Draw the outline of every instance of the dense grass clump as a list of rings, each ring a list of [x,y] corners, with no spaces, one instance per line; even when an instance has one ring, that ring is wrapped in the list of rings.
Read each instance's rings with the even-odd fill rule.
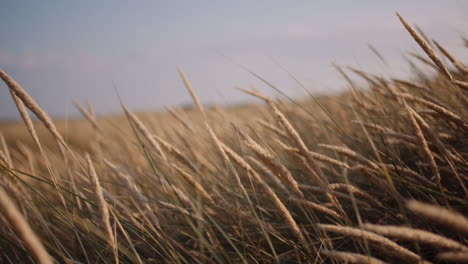
[[[468,68],[439,43],[425,39],[398,15],[404,26],[428,56],[415,58],[437,70],[437,75],[425,76],[420,69],[414,68],[418,75],[412,80],[387,79],[354,69],[339,69],[353,89],[338,95],[314,97],[300,102],[274,100],[255,91],[243,90],[267,104],[225,108],[217,107],[203,108],[183,71],[178,69],[196,107],[190,110],[168,108],[166,113],[136,114],[123,105],[125,116],[98,119],[89,103],[86,108],[74,102],[87,121],[53,121],[17,82],[0,69],[0,77],[7,85],[25,125],[0,125],[0,223],[0,263],[268,263],[416,263],[468,261],[467,175],[468,171],[468,127],[467,114]],[[369,88],[357,89],[352,76],[367,80]],[[31,121],[28,108],[40,121]]]

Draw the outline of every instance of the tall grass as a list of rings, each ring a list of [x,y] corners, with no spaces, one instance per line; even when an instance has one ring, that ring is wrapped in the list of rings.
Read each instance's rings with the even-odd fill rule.
[[[7,263],[132,263],[404,263],[457,262],[468,261],[467,236],[468,172],[467,67],[440,43],[429,40],[398,14],[404,27],[428,56],[415,58],[437,70],[435,75],[419,75],[411,80],[388,79],[358,70],[338,68],[353,89],[340,94],[316,97],[293,103],[267,97],[255,91],[240,89],[258,98],[267,104],[236,107],[203,107],[186,74],[178,68],[181,77],[194,101],[196,109],[169,108],[167,113],[134,113],[123,105],[125,116],[97,118],[89,102],[86,108],[73,102],[87,121],[70,121],[67,127],[52,120],[33,98],[4,71],[0,69],[0,78],[6,83],[25,125],[2,125],[0,157],[0,223],[0,262]],[[353,76],[367,80],[369,87],[356,88]],[[40,121],[32,121],[26,108],[36,115]],[[424,72],[413,63],[414,72]],[[373,51],[383,60],[382,56],[372,47]],[[259,76],[251,73],[276,89]]]

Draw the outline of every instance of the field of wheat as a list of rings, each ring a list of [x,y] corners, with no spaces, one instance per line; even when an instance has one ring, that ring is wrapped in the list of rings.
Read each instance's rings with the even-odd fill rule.
[[[468,176],[468,120],[468,68],[438,42],[429,39],[398,16],[403,26],[427,56],[416,56],[412,59],[433,68],[437,74],[426,73],[413,63],[414,78],[410,80],[390,79],[346,67],[336,67],[349,84],[349,89],[341,94],[313,97],[299,101],[269,98],[254,90],[239,89],[259,99],[259,104],[234,107],[205,107],[200,103],[188,77],[179,69],[181,78],[194,101],[193,109],[170,108],[160,113],[135,113],[122,104],[125,116],[97,117],[90,104],[75,103],[85,120],[52,120],[18,83],[0,69],[0,76],[11,95],[24,123],[0,124],[0,263],[463,263],[468,261]],[[365,80],[369,87],[356,87],[357,79]],[[274,89],[268,81],[256,76]],[[30,113],[38,119],[32,121]]]

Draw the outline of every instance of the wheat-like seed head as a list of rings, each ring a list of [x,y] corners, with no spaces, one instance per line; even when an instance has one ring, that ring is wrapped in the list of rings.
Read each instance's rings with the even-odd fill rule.
[[[275,174],[261,162],[253,157],[251,156],[247,156],[246,158],[252,163],[253,163],[255,167],[257,167],[259,171],[263,174],[268,176],[277,187],[281,189],[284,193],[288,193],[289,191],[286,187],[281,181],[276,174]]]
[[[92,183],[94,187],[95,194],[97,198],[101,221],[102,228],[104,229],[108,237],[108,243],[114,251],[116,248],[113,231],[110,222],[109,210],[108,205],[104,197],[103,189],[101,185],[98,177],[95,170],[89,154],[86,154],[85,158],[88,166],[88,173]]]
[[[445,118],[451,121],[455,124],[460,128],[466,131],[468,131],[468,123],[465,119],[461,117],[456,113],[447,108],[437,104],[421,98],[415,96],[407,93],[397,93],[397,97],[398,96],[405,99],[406,100],[416,102],[424,105],[430,108],[435,111],[440,115]]]
[[[315,159],[311,155],[307,147],[300,136],[281,111],[280,111],[272,100],[267,101],[275,116],[278,121],[282,126],[289,136],[290,139],[294,142],[296,146],[300,151],[301,155],[305,158],[309,166],[315,171],[318,178],[319,182],[322,186],[326,186],[328,184],[328,180],[316,163]]]
[[[190,173],[186,171],[174,164],[172,164],[172,165],[181,176],[188,182],[200,193],[202,197],[212,204],[216,204],[216,203],[211,196],[206,190]]]
[[[356,239],[361,240],[359,239],[367,240],[372,245],[380,249],[385,253],[394,256],[407,263],[421,263],[422,261],[421,257],[407,249],[384,237],[370,232],[346,226],[341,226],[325,224],[318,224],[320,229],[326,232],[330,232],[339,234],[349,238]]]
[[[93,115],[93,113],[86,111],[78,102],[74,101],[72,102],[79,111],[91,124],[96,130],[100,132],[102,131],[100,127],[97,122],[97,121]]]
[[[194,90],[185,74],[180,67],[177,67],[177,69],[183,81],[185,86],[189,92],[192,98],[196,105],[198,110],[205,116],[205,112],[203,107],[198,98]]]
[[[393,79],[393,82],[398,85],[403,85],[403,86],[411,88],[416,89],[423,91],[430,94],[431,90],[425,86],[422,85],[416,82],[409,81],[407,80]]]
[[[295,197],[290,197],[289,200],[318,212],[321,213],[325,214],[332,217],[334,219],[338,219],[343,220],[343,217],[333,210],[326,207],[317,203],[316,203],[302,199],[294,198]]]
[[[266,182],[259,176],[255,170],[236,153],[227,146],[223,144],[221,146],[228,156],[231,159],[248,173],[248,175],[255,179],[265,190],[272,201],[279,211],[280,214],[288,224],[294,233],[298,238],[300,242],[306,249],[309,248],[304,236],[302,232],[296,222],[287,208],[281,201],[276,194]]]
[[[453,156],[457,160],[459,159],[447,150],[447,149],[439,138],[439,137],[436,133],[419,114],[410,108],[409,109],[412,115],[420,127],[428,136],[428,137],[432,142],[435,147],[442,153],[445,160],[449,163],[450,167],[457,178],[461,186],[464,190],[467,195],[468,191],[462,179],[462,175],[459,175],[458,171],[454,165],[452,158]]]
[[[280,179],[285,184],[291,188],[294,192],[294,193],[300,197],[304,197],[303,193],[299,190],[298,184],[288,169],[279,161],[277,157],[267,149],[261,146],[257,143],[245,133],[239,129],[240,134],[244,140],[246,145],[273,171],[277,173]]]
[[[437,259],[448,262],[453,263],[468,263],[468,252],[464,252],[455,251],[451,252],[446,252],[440,253],[437,255]]]
[[[127,107],[123,105],[123,108],[125,112],[129,118],[135,125],[137,129],[145,138],[150,144],[155,151],[159,154],[164,161],[166,160],[166,157],[159,144],[154,138],[152,135],[143,123],[136,115],[129,111]]]
[[[441,73],[446,76],[449,80],[453,80],[452,76],[446,67],[445,67],[440,59],[436,53],[432,48],[420,34],[415,30],[413,28],[398,12],[396,14],[404,26],[414,39],[426,53],[438,68]]]
[[[152,208],[149,203],[149,200],[137,185],[132,179],[130,176],[122,172],[112,163],[106,160],[104,160],[105,164],[109,167],[116,176],[125,183],[126,186],[137,200],[141,202],[143,205],[149,217],[152,222],[156,227],[160,227],[160,222],[154,211],[158,207]],[[106,193],[103,194],[106,196]]]
[[[66,146],[65,142],[60,134],[57,130],[56,127],[49,116],[42,109],[30,95],[13,79],[2,70],[0,68],[0,77],[8,86],[10,90],[13,97],[17,96],[22,102],[27,107],[37,116],[37,118],[41,120],[46,127],[52,134],[56,139],[56,140],[64,146]]]
[[[38,149],[42,150],[42,148],[40,142],[33,124],[23,102],[21,100],[16,94],[13,90],[10,90],[10,93],[13,99],[22,118],[25,124],[27,129]]]
[[[454,250],[468,251],[467,247],[454,240],[424,230],[418,229],[402,226],[380,225],[370,224],[364,224],[363,228],[367,230],[381,235],[386,237],[393,238],[399,240],[405,240],[418,242],[427,244],[432,245],[438,248]]]
[[[194,172],[199,172],[197,168],[192,162],[192,161],[188,158],[178,149],[163,139],[159,137],[154,135],[154,138],[164,149],[189,168]]]
[[[337,146],[325,144],[318,144],[318,146],[327,149],[338,152],[340,154],[342,154],[347,157],[354,160],[366,165],[373,169],[375,169],[379,168],[377,164],[373,162],[356,152],[348,148]]]
[[[457,69],[459,72],[465,75],[468,75],[468,68],[441,45],[436,41],[434,39],[433,42],[436,46],[444,55],[444,56],[448,58]]]
[[[409,117],[412,125],[415,130],[416,135],[418,139],[423,152],[426,157],[428,162],[430,165],[435,177],[438,184],[441,184],[441,176],[438,167],[436,163],[432,152],[429,148],[429,146],[425,138],[421,128],[416,120],[414,116],[415,115],[415,111],[408,106],[405,101],[405,107],[409,114]]]
[[[0,131],[0,142],[2,146],[4,153],[4,155],[8,161],[8,162],[12,168],[13,166],[13,162],[8,146],[2,133]]]
[[[468,91],[468,82],[461,81],[457,80],[452,80],[452,83],[456,85],[466,91]]]
[[[434,221],[447,226],[452,229],[460,231],[468,235],[468,219],[461,214],[451,210],[442,207],[429,204],[414,200],[411,200],[407,202],[406,206],[413,212],[429,218]]]
[[[10,162],[9,161],[7,157],[3,152],[4,151],[0,150],[0,162],[1,162],[4,164],[2,165],[9,169],[10,168],[11,168]]]
[[[0,187],[0,212],[14,231],[17,236],[23,241],[25,247],[31,254],[36,262],[40,264],[50,264],[54,263],[53,259],[48,253],[40,240],[35,233],[31,228],[27,221],[17,208],[14,203],[3,189],[4,188]]]

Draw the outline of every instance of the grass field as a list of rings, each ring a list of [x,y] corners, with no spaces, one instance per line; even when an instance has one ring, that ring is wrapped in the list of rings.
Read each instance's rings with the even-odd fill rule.
[[[193,109],[172,108],[156,113],[134,113],[123,105],[125,116],[97,117],[89,104],[75,104],[84,116],[83,120],[52,120],[17,83],[0,69],[0,76],[7,85],[24,123],[0,123],[0,223],[0,263],[352,263],[461,263],[468,261],[468,176],[468,120],[468,68],[435,41],[429,41],[400,18],[403,25],[427,56],[412,58],[435,69],[436,74],[427,73],[413,64],[414,78],[410,80],[388,79],[351,68],[337,68],[349,83],[349,89],[341,94],[313,97],[298,101],[268,98],[256,91],[242,90],[258,99],[258,104],[232,107],[204,107],[198,101],[195,90],[180,69],[181,77],[194,101]],[[366,80],[368,87],[357,87],[356,80]],[[31,122],[27,108],[38,118]]]

